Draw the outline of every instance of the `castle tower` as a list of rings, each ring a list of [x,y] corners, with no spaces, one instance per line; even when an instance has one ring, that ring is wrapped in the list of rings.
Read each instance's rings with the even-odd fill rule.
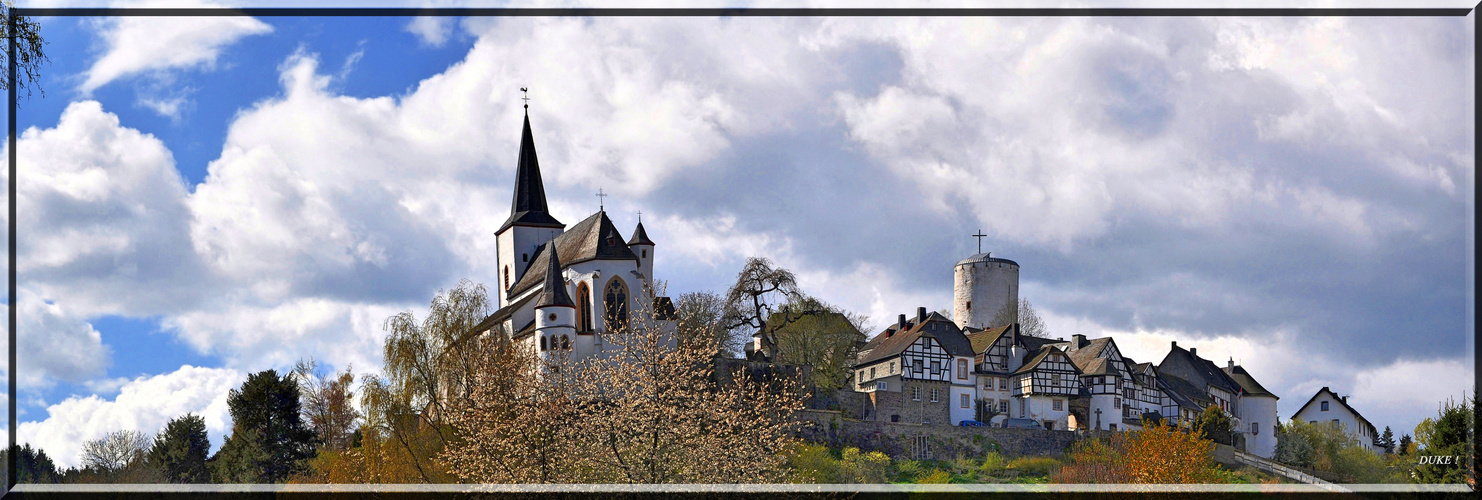
[[[959,328],[986,328],[999,326],[1007,322],[994,320],[1005,307],[1013,312],[1009,322],[1016,322],[1019,284],[1019,265],[1011,260],[991,257],[989,253],[980,253],[958,262],[954,270],[954,319]]]
[[[628,243],[630,250],[639,257],[639,271],[643,276],[648,285],[652,286],[653,274],[654,249],[655,245],[648,237],[640,220],[633,233]]]
[[[496,294],[500,308],[510,303],[509,289],[526,271],[539,245],[551,240],[562,232],[565,226],[549,214],[527,110],[524,121],[510,216],[496,233],[497,257],[499,290]]]
[[[563,358],[573,357],[576,344],[575,314],[576,308],[566,289],[566,284],[561,275],[559,259],[553,244],[545,246],[544,251],[549,253],[548,265],[545,271],[543,289],[537,300],[535,307],[535,317],[537,356],[545,362],[555,362]]]

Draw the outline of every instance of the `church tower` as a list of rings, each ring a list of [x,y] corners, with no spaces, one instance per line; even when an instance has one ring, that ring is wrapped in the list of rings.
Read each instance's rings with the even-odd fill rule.
[[[500,308],[510,303],[509,289],[525,273],[539,246],[551,240],[563,231],[564,225],[552,217],[548,212],[547,204],[527,110],[524,121],[510,216],[496,233],[498,276],[499,283],[497,296]]]
[[[567,291],[558,256],[553,244],[544,246],[542,251],[548,253],[548,263],[543,282],[543,289],[538,298],[535,307],[535,330],[538,358],[549,363],[573,356],[576,339],[575,320],[575,305]]]
[[[628,243],[629,248],[638,258],[638,270],[643,276],[645,281],[652,287],[653,273],[654,249],[655,243],[650,240],[640,220],[634,231],[633,235]]]

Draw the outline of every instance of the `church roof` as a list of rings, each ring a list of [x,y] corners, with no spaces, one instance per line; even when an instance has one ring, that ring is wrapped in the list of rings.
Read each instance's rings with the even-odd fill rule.
[[[561,266],[558,255],[547,255],[548,266],[544,276],[543,290],[536,305],[537,308],[549,306],[559,306],[574,307],[574,303],[566,291],[566,287],[560,271]],[[541,253],[548,253],[552,247],[545,246],[546,252]]]
[[[605,212],[599,211],[559,235],[545,246],[555,248],[559,263],[564,267],[592,260],[638,260],[637,256],[629,249]],[[511,296],[518,295],[542,283],[544,278],[543,273],[534,273],[526,271],[511,288]],[[539,251],[532,260],[529,269],[540,269],[550,264],[546,261],[551,252]]]
[[[472,329],[476,332],[482,332],[490,329],[510,318],[514,313],[534,299],[534,294],[520,299],[509,304],[501,308],[490,315]]]
[[[655,243],[650,240],[645,231],[643,225],[639,221],[634,231],[632,238],[628,241],[628,245],[644,244],[649,245],[655,245]]]
[[[515,224],[530,226],[551,227],[565,227],[549,214],[528,115],[526,114],[524,121],[510,216],[496,233],[501,232]]]

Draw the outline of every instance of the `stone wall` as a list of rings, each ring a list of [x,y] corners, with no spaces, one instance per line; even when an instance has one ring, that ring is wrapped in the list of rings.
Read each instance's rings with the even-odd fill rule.
[[[951,399],[950,384],[938,381],[926,381],[911,379],[906,379],[901,381],[901,391],[873,391],[861,393],[861,411],[855,418],[870,421],[921,424],[946,424],[951,421],[950,410]],[[913,389],[919,389],[920,393],[919,399],[912,399]],[[937,401],[931,402],[931,394],[933,390],[937,390]]]
[[[995,451],[1007,457],[1030,456],[1055,456],[1061,454],[1076,438],[1076,432],[978,427],[951,427],[942,425],[926,426],[917,424],[861,421],[846,418],[842,412],[810,410],[803,412],[803,416],[810,424],[800,432],[803,439],[833,447],[856,447],[864,451],[880,451],[896,458],[947,460],[960,456],[977,457]]]

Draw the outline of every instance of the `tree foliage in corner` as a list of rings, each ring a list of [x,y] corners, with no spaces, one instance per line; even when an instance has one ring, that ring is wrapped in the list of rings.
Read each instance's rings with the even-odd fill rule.
[[[233,420],[233,433],[215,458],[218,480],[225,482],[240,482],[244,481],[272,483],[282,482],[305,469],[304,461],[313,457],[318,443],[315,435],[302,420],[299,387],[291,374],[282,376],[272,369],[250,375],[240,388],[232,390],[228,397],[229,410]]]
[[[726,330],[734,332],[733,338],[744,339],[748,333],[760,336],[762,352],[753,352],[752,344],[746,343],[747,356],[752,359],[770,361],[777,348],[774,335],[778,329],[809,314],[805,311],[792,310],[787,304],[804,297],[793,273],[787,269],[776,267],[767,258],[753,257],[747,259],[735,282],[727,292],[724,301],[723,325]],[[730,345],[718,346],[730,350]]]
[[[777,345],[776,361],[786,364],[810,367],[811,373],[809,383],[814,387],[822,389],[839,389],[846,385],[854,356],[861,345],[867,340],[862,330],[867,320],[864,316],[848,312],[811,297],[798,297],[788,303],[785,312],[774,312],[768,323],[780,325],[773,332],[772,336]],[[798,312],[798,317],[788,322],[784,316],[790,312]]]
[[[211,475],[207,465],[207,460],[210,446],[204,420],[200,415],[188,414],[169,421],[163,430],[156,436],[148,454],[148,461],[162,473],[165,481],[171,483],[207,483],[211,481]]]
[[[10,28],[9,18],[14,1],[0,2],[0,27],[5,34],[4,46],[0,48],[0,61],[3,65],[5,76],[0,76],[0,89],[9,89],[10,84],[8,76],[9,54],[9,44],[13,38],[16,43],[17,91],[24,89],[27,96],[31,95],[30,90],[33,86],[44,95],[44,90],[39,87],[38,81],[41,64],[48,61],[41,48],[47,43],[41,36],[39,22],[27,17],[16,15],[14,32]]]
[[[350,448],[352,435],[360,415],[353,405],[353,395],[350,389],[354,377],[350,368],[335,374],[320,374],[316,363],[312,358],[296,363],[294,374],[300,384],[303,398],[302,407],[304,419],[317,436],[323,450],[340,452]]]

